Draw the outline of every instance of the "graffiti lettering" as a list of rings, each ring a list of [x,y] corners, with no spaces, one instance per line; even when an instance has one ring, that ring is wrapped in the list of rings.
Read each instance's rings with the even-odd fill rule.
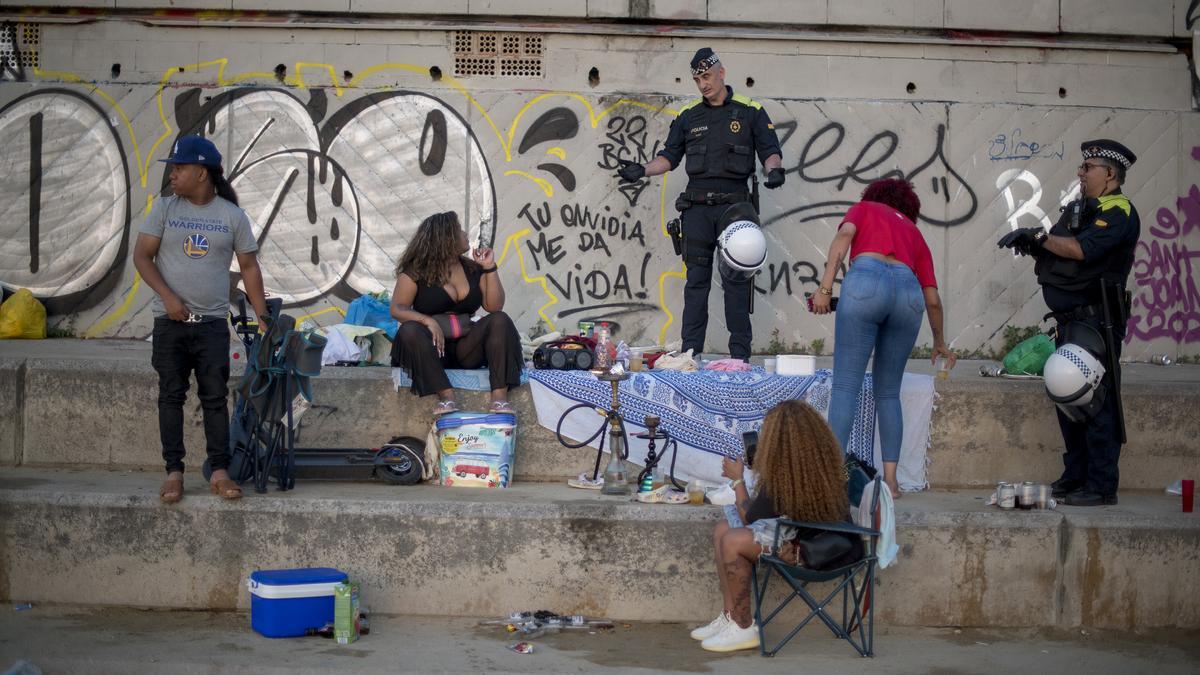
[[[879,178],[905,178],[920,190],[922,186],[917,177],[927,171],[936,172],[929,180],[933,193],[955,207],[944,219],[935,216],[933,210],[923,210],[920,219],[935,226],[952,227],[968,222],[977,211],[978,201],[973,189],[950,165],[945,154],[946,125],[938,123],[933,151],[925,161],[907,172],[897,169],[879,171],[880,167],[895,153],[899,144],[899,136],[893,131],[878,132],[866,142],[850,164],[839,170],[820,171],[822,167],[842,145],[846,134],[844,125],[835,121],[823,126],[805,142],[796,165],[787,171],[796,173],[803,181],[817,184],[834,183],[837,190],[842,191],[850,181],[863,186]],[[788,209],[768,219],[767,225],[796,215],[803,222],[824,218],[840,217],[855,201],[841,200],[829,200],[807,203]]]
[[[656,139],[648,151],[648,135],[646,119],[640,115],[629,117],[615,115],[609,118],[605,137],[609,142],[597,143],[602,155],[596,166],[606,170],[615,171],[621,164],[621,160],[626,160],[645,163],[657,155],[661,141]],[[618,189],[625,197],[631,207],[636,205],[638,199],[643,191],[650,183],[649,179],[644,179],[631,183],[619,185]]]
[[[1176,206],[1183,219],[1181,224],[1176,213],[1166,207],[1158,209],[1156,216],[1157,226],[1150,226],[1150,232],[1157,240],[1138,242],[1138,255],[1133,267],[1134,291],[1134,310],[1126,340],[1168,338],[1179,344],[1200,343],[1200,292],[1197,288],[1194,264],[1200,260],[1200,250],[1194,250],[1180,239],[1200,226],[1200,188],[1193,184],[1187,194],[1177,199]]]
[[[780,263],[769,262],[765,273],[757,276],[756,280],[767,282],[767,288],[763,288],[756,283],[755,290],[760,294],[774,294],[782,287],[784,293],[791,296],[808,288],[815,288],[819,285],[823,266],[810,261],[798,261],[792,262],[784,261]],[[834,285],[839,286],[842,282],[846,268],[843,263],[834,279]],[[797,285],[793,289],[793,282]]]
[[[1063,159],[1065,152],[1065,141],[1045,143],[1021,140],[1022,130],[1018,128],[1013,130],[1010,134],[997,134],[993,139],[988,150],[988,156],[991,161],[1024,160],[1039,158]]]
[[[611,207],[603,206],[603,212],[599,209],[594,211],[585,206],[565,204],[560,208],[560,217],[564,226],[584,228],[607,234],[611,238],[618,238],[622,241],[636,240],[641,246],[645,247],[642,222],[638,220],[632,224],[614,215],[608,215],[611,211]],[[630,212],[625,211],[624,218],[632,217]]]

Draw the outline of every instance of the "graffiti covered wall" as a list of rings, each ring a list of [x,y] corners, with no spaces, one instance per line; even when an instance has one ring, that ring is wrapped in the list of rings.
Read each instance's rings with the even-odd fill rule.
[[[314,58],[288,64],[285,76],[224,58],[172,66],[145,82],[91,83],[62,70],[5,68],[0,91],[0,282],[7,290],[26,286],[47,303],[55,325],[79,335],[139,337],[149,332],[151,292],[135,274],[129,257],[138,222],[166,189],[162,160],[179,134],[202,133],[218,143],[229,176],[254,224],[268,291],[283,298],[293,313],[319,324],[337,323],[353,297],[392,288],[395,263],[419,221],[435,211],[456,210],[475,245],[494,246],[517,327],[571,329],[580,320],[612,319],[625,339],[640,344],[677,342],[684,270],[664,231],[686,180],[681,171],[629,185],[619,185],[613,174],[620,159],[650,160],[660,147],[672,119],[691,96],[620,90],[511,90],[492,80],[456,79],[411,62],[379,61],[353,75],[340,64]],[[805,313],[803,294],[814,290],[840,216],[869,181],[882,176],[902,176],[916,184],[923,203],[921,227],[933,251],[954,347],[965,350],[997,345],[1004,325],[1036,325],[1045,311],[1028,261],[994,249],[994,240],[1013,227],[1050,224],[1075,193],[1079,142],[1092,137],[1120,138],[1143,158],[1130,173],[1127,191],[1142,215],[1142,237],[1131,283],[1136,299],[1127,353],[1200,353],[1200,300],[1193,271],[1200,246],[1200,123],[1193,112],[978,102],[841,100],[760,96],[730,81],[765,105],[782,140],[788,183],[778,191],[762,191],[762,210],[771,253],[756,283],[755,347],[832,340],[833,323]],[[708,346],[715,352],[725,348],[719,294],[714,292]]]

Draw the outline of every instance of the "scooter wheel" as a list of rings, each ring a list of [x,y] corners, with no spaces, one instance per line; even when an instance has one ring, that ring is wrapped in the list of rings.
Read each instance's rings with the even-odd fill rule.
[[[392,439],[380,449],[377,459],[381,460],[386,458],[393,461],[381,462],[377,463],[375,473],[386,482],[396,485],[415,485],[422,480],[424,469],[424,441],[411,437],[397,437]],[[399,461],[392,459],[397,457]]]

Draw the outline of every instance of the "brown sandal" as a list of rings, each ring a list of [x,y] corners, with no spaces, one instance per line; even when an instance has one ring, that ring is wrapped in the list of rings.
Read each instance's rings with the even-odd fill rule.
[[[210,490],[213,494],[217,494],[224,499],[231,500],[239,499],[243,496],[243,492],[240,486],[234,481],[228,478],[224,478],[210,483]]]
[[[183,496],[183,479],[180,477],[168,477],[162,484],[160,488],[160,501],[165,504],[171,504],[179,502]]]

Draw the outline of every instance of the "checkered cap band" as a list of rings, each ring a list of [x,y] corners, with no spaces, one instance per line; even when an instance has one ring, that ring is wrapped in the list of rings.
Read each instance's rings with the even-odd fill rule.
[[[1084,153],[1084,159],[1099,157],[1110,159],[1118,162],[1127,169],[1131,168],[1131,163],[1125,156],[1118,152],[1094,146],[1087,149]]]
[[[1070,361],[1079,369],[1086,381],[1092,377],[1092,371],[1086,362],[1082,359],[1072,350],[1060,348],[1058,351],[1061,355],[1066,357]]]
[[[715,53],[710,56],[699,60],[696,66],[692,68],[692,75],[699,75],[705,72],[712,67],[720,62],[718,57]]]

